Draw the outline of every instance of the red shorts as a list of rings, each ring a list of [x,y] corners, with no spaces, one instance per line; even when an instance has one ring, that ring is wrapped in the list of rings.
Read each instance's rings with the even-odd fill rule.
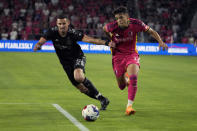
[[[129,64],[135,64],[139,66],[140,66],[139,59],[140,61],[139,55],[137,54],[132,54],[130,55],[119,55],[113,56],[112,61],[113,69],[116,76],[116,77],[120,77],[120,76],[124,75],[124,72],[125,74],[127,68]]]

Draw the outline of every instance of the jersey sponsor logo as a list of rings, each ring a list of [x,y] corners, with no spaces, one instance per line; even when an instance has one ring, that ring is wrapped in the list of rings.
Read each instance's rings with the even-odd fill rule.
[[[115,37],[114,38],[116,43],[125,42],[134,40],[133,39],[133,32],[132,31],[128,31],[127,33],[128,35],[122,37],[117,33],[114,34]]]
[[[116,43],[124,42],[131,41],[134,39],[132,37],[120,38],[114,37],[116,38],[114,38]]]
[[[71,49],[71,46],[68,46],[59,44],[55,44],[54,46],[59,49],[63,50],[64,49]]]
[[[128,32],[128,36],[123,38],[118,37],[121,36],[119,34],[115,34],[115,38],[114,38],[116,43],[125,42],[134,40],[133,39],[133,33],[134,32],[130,31]]]
[[[68,38],[63,40],[56,38],[54,41],[53,39],[54,43],[53,43],[55,47],[62,50],[65,49],[71,50],[72,46],[72,41],[70,37],[66,37]]]

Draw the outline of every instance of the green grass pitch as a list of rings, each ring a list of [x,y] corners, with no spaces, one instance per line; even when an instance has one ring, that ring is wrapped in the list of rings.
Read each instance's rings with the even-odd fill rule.
[[[94,104],[100,108],[100,103],[82,94],[72,86],[62,68],[57,57],[54,53],[22,53],[0,52],[0,131],[78,131],[79,129],[73,124],[55,108],[51,105],[54,103],[58,104],[66,110],[80,122],[91,131],[197,131],[197,57],[179,56],[141,56],[141,67],[138,79],[138,90],[134,106],[137,112],[134,116],[125,116],[124,114],[127,102],[127,87],[124,91],[119,90],[112,70],[111,59],[111,55],[86,54],[87,58],[86,71],[86,75],[94,84],[103,95],[108,97],[111,102],[106,111],[102,111],[98,120],[94,122],[87,122],[82,118],[81,113],[82,108],[88,104]]]

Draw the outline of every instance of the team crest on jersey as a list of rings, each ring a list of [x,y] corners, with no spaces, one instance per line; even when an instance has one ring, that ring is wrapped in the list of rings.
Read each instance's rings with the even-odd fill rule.
[[[131,31],[129,31],[128,34],[128,36],[133,36],[133,32]]]
[[[115,34],[116,38],[117,37],[121,36],[119,34]]]

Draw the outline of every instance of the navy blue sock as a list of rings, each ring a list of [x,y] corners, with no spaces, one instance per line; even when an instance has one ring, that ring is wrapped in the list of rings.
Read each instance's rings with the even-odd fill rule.
[[[85,79],[83,82],[84,85],[87,89],[88,87],[88,92],[85,94],[92,98],[97,99],[97,97],[96,97],[99,93],[97,89],[95,87],[91,82],[91,81],[86,78]]]

